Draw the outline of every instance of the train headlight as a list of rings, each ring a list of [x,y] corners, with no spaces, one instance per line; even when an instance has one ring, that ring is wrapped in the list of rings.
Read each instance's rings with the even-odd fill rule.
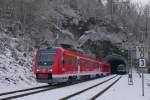
[[[52,69],[47,70],[50,72],[52,72]]]
[[[35,71],[39,72],[41,70],[38,69]]]

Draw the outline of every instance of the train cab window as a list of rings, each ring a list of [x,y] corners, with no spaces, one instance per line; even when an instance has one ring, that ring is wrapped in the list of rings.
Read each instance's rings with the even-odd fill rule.
[[[65,55],[63,55],[61,60],[61,64],[65,64],[66,60],[66,59]]]
[[[49,67],[49,69],[54,62],[55,57],[56,53],[56,49],[41,49],[40,51],[39,49],[38,60],[38,67],[43,67],[41,68],[45,67]]]

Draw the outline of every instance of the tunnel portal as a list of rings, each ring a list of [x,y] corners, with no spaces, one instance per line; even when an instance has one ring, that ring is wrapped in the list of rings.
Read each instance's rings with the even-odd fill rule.
[[[127,68],[127,60],[123,57],[120,55],[115,55],[117,54],[113,55],[109,55],[104,58],[104,60],[111,64],[111,73],[114,74],[126,74],[127,72],[126,68],[127,70],[126,66]],[[124,66],[123,70],[118,70],[119,65],[124,65]]]

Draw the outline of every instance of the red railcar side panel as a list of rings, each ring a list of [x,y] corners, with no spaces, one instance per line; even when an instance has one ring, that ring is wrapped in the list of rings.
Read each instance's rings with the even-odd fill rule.
[[[65,49],[59,47],[58,49],[57,47],[56,54],[54,60],[54,61],[51,68],[47,67],[39,68],[37,68],[38,62],[38,49],[35,49],[35,51],[34,66],[33,70],[36,75],[37,72],[39,76],[38,77],[42,79],[48,79],[50,73],[52,76],[51,80],[52,78],[53,80],[53,76],[66,77],[73,76],[77,76],[78,74],[83,75],[94,75],[98,74],[105,73],[107,74],[111,72],[111,67],[107,62],[99,61],[94,58],[89,57],[85,55],[79,54],[78,52],[72,51]],[[78,69],[79,71],[81,73],[78,73]]]

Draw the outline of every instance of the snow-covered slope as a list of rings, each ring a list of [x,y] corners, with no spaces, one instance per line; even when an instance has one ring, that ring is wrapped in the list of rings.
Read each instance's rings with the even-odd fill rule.
[[[34,77],[32,71],[32,63],[33,59],[32,58],[32,54],[25,52],[19,49],[20,48],[22,47],[22,40],[18,39],[19,38],[14,38],[4,33],[0,33],[0,89],[5,88],[10,86],[14,86],[22,85],[22,84],[27,86],[28,85],[32,85],[37,84],[33,77]]]

